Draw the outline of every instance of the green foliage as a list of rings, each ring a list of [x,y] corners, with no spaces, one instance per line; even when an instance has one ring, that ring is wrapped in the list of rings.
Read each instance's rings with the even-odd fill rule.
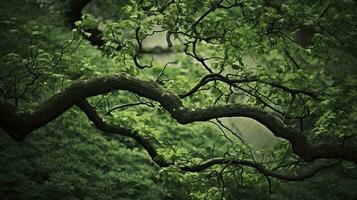
[[[135,199],[139,197],[142,199],[158,199],[165,196],[165,190],[154,176],[157,170],[149,161],[145,152],[137,149],[129,149],[114,138],[104,137],[97,132],[93,132],[92,127],[86,122],[80,123],[70,120],[69,116],[66,116],[67,119],[60,119],[51,125],[38,131],[24,143],[17,143],[13,141],[4,134],[1,134],[0,179],[0,184],[1,188],[0,195],[1,199]],[[62,131],[56,127],[62,127],[64,124],[67,128]],[[83,116],[81,121],[85,121]]]
[[[235,88],[219,80],[208,83],[192,96],[183,99],[183,104],[193,109],[229,103],[243,103],[262,110],[270,111],[288,125],[303,130],[310,141],[356,145],[357,103],[356,37],[357,31],[356,2],[351,0],[311,1],[245,1],[240,5],[228,7],[239,1],[197,0],[165,1],[104,0],[90,2],[82,11],[83,15],[72,31],[65,27],[64,22],[68,13],[70,1],[40,0],[16,0],[10,2],[0,1],[0,97],[17,107],[30,112],[44,101],[58,94],[77,80],[83,80],[123,72],[144,80],[151,80],[172,93],[183,94],[199,82],[207,73],[201,62],[208,64],[210,69],[232,79],[256,81],[241,83]],[[301,162],[292,152],[289,142],[277,140],[262,142],[277,145],[264,148],[258,148],[240,139],[216,121],[180,125],[157,103],[134,95],[126,90],[89,98],[90,102],[107,122],[130,128],[146,139],[152,141],[159,154],[155,159],[169,161],[173,165],[159,169],[139,144],[128,138],[98,132],[85,116],[73,108],[58,119],[35,132],[22,143],[13,142],[1,129],[0,138],[0,199],[211,199],[356,199],[356,163],[344,162],[337,167],[317,175],[308,181],[289,183],[267,178],[251,167],[243,166],[217,165],[197,173],[182,171],[181,166],[195,166],[212,157],[223,157],[263,162],[265,167],[278,173],[294,175],[304,171],[300,167],[311,168],[310,163]],[[138,54],[139,42],[147,49],[146,42],[151,40],[164,48],[174,44],[169,50],[175,52],[161,55]],[[88,40],[93,36],[91,29],[99,29],[104,45],[100,47],[93,47]],[[282,85],[288,88],[314,91],[319,99],[289,92],[275,85]],[[138,101],[144,105],[116,109],[109,114],[103,114],[113,107]],[[310,39],[304,41],[298,36],[303,31],[314,31]],[[201,21],[197,21],[208,9],[213,9]],[[135,60],[146,68],[140,70]],[[170,37],[165,36],[168,31],[172,32]],[[224,6],[214,8],[219,3]],[[160,39],[153,38],[161,34]],[[319,160],[317,164],[326,162]]]

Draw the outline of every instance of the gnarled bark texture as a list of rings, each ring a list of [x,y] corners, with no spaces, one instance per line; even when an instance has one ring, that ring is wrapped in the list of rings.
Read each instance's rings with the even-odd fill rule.
[[[223,117],[246,117],[254,119],[268,128],[276,136],[288,140],[291,144],[295,153],[306,161],[323,158],[330,159],[342,159],[357,162],[357,148],[352,146],[323,143],[319,144],[311,144],[306,136],[298,130],[287,126],[280,120],[270,113],[262,110],[245,105],[239,104],[216,105],[205,108],[190,108],[184,107],[180,98],[176,95],[162,88],[156,83],[149,81],[144,81],[124,74],[115,75],[97,78],[90,80],[78,81],[60,93],[49,99],[29,113],[24,113],[17,110],[11,105],[4,101],[0,100],[0,126],[14,139],[20,141],[24,139],[29,133],[47,124],[69,109],[77,104],[83,106],[80,102],[86,98],[118,90],[125,90],[160,103],[163,108],[170,113],[172,117],[182,124],[186,124],[198,121],[209,121],[207,120]],[[98,119],[91,117],[86,113],[90,120],[98,123]]]

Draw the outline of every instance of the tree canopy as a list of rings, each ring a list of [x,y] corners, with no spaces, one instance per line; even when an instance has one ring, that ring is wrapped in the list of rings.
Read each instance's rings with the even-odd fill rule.
[[[357,27],[356,2],[352,0],[307,1],[253,0],[245,1],[229,0],[65,0],[17,0],[0,3],[0,60],[0,166],[0,199],[288,199],[357,199],[357,194],[353,188],[356,183],[357,147],[357,59]]]

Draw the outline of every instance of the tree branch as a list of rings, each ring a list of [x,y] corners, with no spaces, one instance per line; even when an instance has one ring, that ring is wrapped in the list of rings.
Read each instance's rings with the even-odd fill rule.
[[[167,167],[174,164],[173,162],[169,162],[159,155],[155,148],[148,139],[143,138],[140,134],[135,131],[134,130],[117,126],[106,123],[97,113],[95,107],[91,106],[85,99],[76,104],[86,115],[91,122],[93,122],[97,129],[107,133],[117,134],[122,136],[129,137],[133,139],[137,142],[146,150],[153,161],[160,167]],[[186,166],[181,166],[180,169],[184,171],[191,172],[199,172],[204,170],[215,165],[223,164],[234,165],[241,165],[251,167],[256,169],[260,173],[266,176],[273,177],[281,180],[294,181],[304,180],[312,177],[320,170],[332,167],[340,163],[340,162],[335,163],[328,165],[321,165],[303,174],[295,176],[284,175],[271,171],[267,169],[262,165],[258,163],[250,161],[218,157],[209,159],[201,163],[196,165]]]
[[[140,136],[140,134],[135,131],[131,129],[125,128],[118,126],[107,124],[97,113],[95,107],[91,106],[86,100],[82,100],[76,104],[86,115],[91,122],[93,122],[97,129],[107,133],[117,134],[123,136],[129,137],[133,139],[141,145],[148,153],[153,161],[157,163],[160,167],[165,167],[169,165],[166,161],[161,158],[155,148],[148,139],[143,138],[145,137]]]
[[[302,174],[294,176],[285,175],[274,172],[267,169],[262,165],[261,164],[249,161],[236,159],[231,159],[220,157],[216,157],[218,158],[212,158],[205,161],[197,165],[189,166],[185,166],[181,168],[182,170],[192,172],[197,172],[202,171],[206,169],[215,165],[224,164],[235,165],[239,165],[246,166],[254,168],[260,173],[266,176],[273,177],[281,180],[292,181],[302,181],[309,178],[313,177],[316,173],[324,169],[330,168],[335,166],[339,164],[341,162],[336,162],[332,164],[326,165],[321,165],[314,168]]]
[[[20,141],[24,139],[29,133],[47,124],[69,109],[83,100],[89,97],[119,90],[125,90],[160,103],[163,108],[170,113],[172,117],[182,124],[186,124],[199,121],[206,121],[213,119],[224,117],[245,117],[252,118],[268,128],[276,136],[287,140],[291,143],[295,154],[296,154],[306,161],[323,158],[334,159],[342,159],[357,162],[357,148],[352,146],[322,143],[320,144],[310,144],[307,137],[298,130],[287,126],[272,114],[266,111],[249,106],[240,104],[233,104],[210,106],[206,108],[190,108],[184,107],[180,98],[169,91],[162,89],[157,83],[150,81],[144,81],[125,74],[110,75],[89,80],[79,81],[46,101],[36,108],[32,112],[24,113],[19,111],[11,105],[3,100],[0,100],[0,126],[14,139]]]
[[[230,85],[232,85],[242,83],[247,83],[256,82],[265,84],[283,90],[292,94],[303,94],[309,96],[314,99],[319,99],[315,92],[306,90],[290,88],[280,84],[272,82],[270,82],[257,78],[235,79],[230,79],[220,74],[214,73],[212,73],[205,76],[189,91],[184,94],[178,95],[182,98],[184,98],[192,95],[196,92],[202,87],[206,85],[208,83],[212,81],[221,81]]]

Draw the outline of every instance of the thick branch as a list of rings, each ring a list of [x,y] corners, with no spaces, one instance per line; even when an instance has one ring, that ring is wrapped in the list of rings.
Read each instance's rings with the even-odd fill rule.
[[[133,139],[141,145],[148,153],[151,158],[158,166],[163,167],[167,167],[173,164],[173,162],[169,162],[159,155],[155,148],[148,139],[146,139],[134,130],[113,125],[106,123],[97,113],[95,108],[89,104],[85,99],[76,104],[87,116],[89,120],[93,122],[97,129],[107,133],[117,134],[122,136],[129,137]],[[306,173],[295,176],[284,175],[271,171],[267,169],[262,165],[258,163],[250,161],[217,157],[218,158],[212,158],[201,163],[196,165],[187,166],[183,166],[179,167],[184,171],[191,172],[199,172],[204,170],[212,166],[222,164],[235,165],[239,165],[246,166],[254,168],[259,172],[267,176],[273,177],[282,180],[293,181],[304,180],[310,178],[314,175],[319,171],[336,165],[337,163],[330,165],[321,165],[311,170]]]
[[[76,21],[80,21],[82,16],[82,11],[86,5],[90,3],[93,0],[71,0],[69,3],[69,9],[67,13],[66,25],[71,29],[75,28],[75,23]],[[97,46],[103,46],[105,42],[104,41],[101,37],[102,33],[102,31],[97,28],[92,28],[90,29],[86,29],[85,31],[91,34],[89,38],[85,36],[92,45]]]
[[[144,138],[145,137],[140,136],[140,134],[135,131],[130,129],[108,124],[98,115],[95,108],[89,104],[86,100],[83,100],[76,104],[84,113],[85,113],[89,120],[93,122],[97,129],[98,129],[104,132],[109,133],[116,134],[132,138],[133,139],[141,145],[148,153],[152,159],[154,161],[161,167],[165,167],[169,165],[168,163],[159,156],[156,150],[149,140]]]
[[[139,80],[123,74],[116,75],[98,78],[86,81],[79,81],[73,84],[62,92],[54,96],[36,108],[33,112],[27,113],[18,113],[16,109],[8,103],[0,99],[0,126],[12,136],[16,140],[22,140],[32,131],[41,127],[53,120],[66,111],[85,98],[102,94],[117,90],[127,90],[135,93],[140,96],[148,98],[158,102],[170,112],[173,112],[173,109],[181,107],[181,102],[178,97],[168,92],[163,90],[156,84],[152,82]]]
[[[22,140],[32,131],[41,127],[53,120],[70,108],[88,97],[99,95],[118,90],[126,90],[160,103],[162,107],[170,113],[172,117],[182,124],[192,123],[198,121],[206,121],[217,118],[226,117],[246,117],[254,119],[268,128],[275,136],[283,138],[289,141],[292,145],[294,152],[306,161],[310,161],[321,158],[338,159],[343,159],[357,162],[357,148],[352,146],[331,144],[310,144],[306,136],[298,130],[287,126],[281,121],[273,115],[266,111],[245,105],[239,104],[233,104],[213,106],[197,109],[184,107],[180,98],[174,94],[161,88],[158,84],[150,81],[145,81],[123,74],[118,74],[85,81],[79,81],[45,102],[30,113],[21,113],[12,106],[0,99],[0,125],[10,136],[16,140]]]
[[[82,11],[86,5],[92,1],[93,0],[71,0],[70,2],[69,9],[67,13],[67,19],[66,21],[67,25],[71,28],[75,28],[75,22],[81,20],[82,12]]]

